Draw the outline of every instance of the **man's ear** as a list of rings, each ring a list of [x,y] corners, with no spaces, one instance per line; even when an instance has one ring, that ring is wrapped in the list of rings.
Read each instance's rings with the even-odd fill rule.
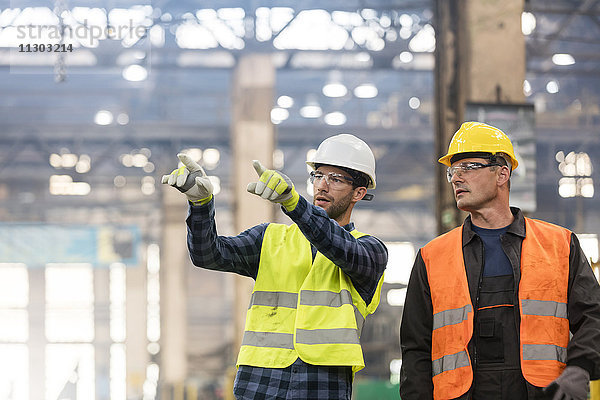
[[[498,168],[500,172],[499,171],[498,179],[497,181],[499,186],[501,186],[505,184],[505,183],[509,181],[511,173],[510,169],[506,166],[502,166]]]
[[[357,202],[361,200],[367,193],[367,189],[364,187],[358,187],[354,189],[353,194],[352,201]]]

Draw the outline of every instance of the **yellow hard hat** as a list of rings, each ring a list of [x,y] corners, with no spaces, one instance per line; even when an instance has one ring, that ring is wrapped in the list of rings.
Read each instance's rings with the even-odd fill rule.
[[[512,165],[512,170],[517,168],[518,162],[514,154],[513,146],[507,135],[499,129],[483,123],[477,122],[465,122],[453,136],[448,149],[448,153],[437,161],[447,166],[451,166],[451,160],[454,155],[465,153],[489,153],[493,155],[501,153],[509,157]]]

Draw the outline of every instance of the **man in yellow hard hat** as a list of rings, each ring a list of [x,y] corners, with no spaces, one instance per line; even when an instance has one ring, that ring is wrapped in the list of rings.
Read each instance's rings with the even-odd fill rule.
[[[499,399],[522,400],[530,399],[587,400],[589,380],[600,378],[600,288],[575,234],[561,227],[525,217],[519,209],[509,206],[510,176],[518,164],[511,141],[500,129],[478,122],[465,122],[452,138],[447,154],[438,160],[447,167],[447,177],[452,186],[458,208],[469,213],[462,226],[436,238],[419,250],[409,281],[400,332],[402,359],[400,391],[402,400],[449,399]]]
[[[293,220],[293,225],[266,223],[248,229],[235,237],[217,236],[212,185],[199,165],[184,154],[179,155],[182,167],[163,177],[162,182],[176,187],[186,195],[190,205],[187,221],[189,250],[192,261],[198,267],[235,273],[253,278],[255,283],[247,315],[244,335],[237,362],[238,369],[234,385],[236,399],[337,399],[350,400],[354,373],[365,366],[359,337],[366,317],[375,311],[379,303],[384,270],[387,263],[387,249],[380,240],[356,230],[350,220],[353,208],[359,200],[373,198],[367,191],[376,187],[375,159],[371,150],[365,142],[353,135],[341,134],[326,138],[320,145],[313,159],[306,161],[312,169],[310,179],[314,188],[313,205],[298,194],[289,178],[283,173],[265,168],[258,160],[253,163],[259,180],[248,185],[248,192],[280,205],[283,212]]]

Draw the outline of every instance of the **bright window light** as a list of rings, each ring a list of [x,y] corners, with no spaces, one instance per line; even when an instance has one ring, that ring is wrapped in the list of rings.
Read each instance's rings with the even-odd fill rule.
[[[402,27],[399,31],[399,35],[401,38],[405,40],[409,39],[412,35],[412,31],[410,28]]]
[[[566,66],[575,64],[575,60],[572,55],[568,54],[564,54],[559,53],[552,55],[552,62],[556,65],[562,66]]]
[[[413,61],[414,57],[412,53],[407,51],[402,51],[398,57],[399,61],[400,61],[403,63],[409,63]]]
[[[124,342],[126,338],[126,266],[121,263],[114,263],[110,265],[109,282],[110,316],[110,333],[111,339],[115,342]]]
[[[568,178],[564,177],[559,180],[559,186],[558,190],[560,196],[564,198],[575,197],[577,191],[577,187],[575,178]]]
[[[392,359],[390,363],[390,383],[394,385],[398,384],[400,380],[400,371],[402,363],[402,359]]]
[[[45,326],[47,339],[52,342],[66,342],[70,341],[91,342],[94,337],[94,297],[93,270],[91,264],[48,264],[45,271],[46,295],[46,319]]]
[[[387,295],[387,301],[390,306],[402,306],[404,305],[407,289],[405,288],[401,288],[403,289],[392,289],[388,290]]]
[[[523,92],[525,96],[530,96],[532,93],[532,88],[530,83],[528,80],[524,80],[523,85]]]
[[[68,175],[51,175],[49,181],[49,190],[50,194],[55,195],[88,195],[91,191],[91,186],[86,182],[74,182],[72,177]]]
[[[577,171],[577,176],[591,176],[593,169],[591,160],[588,154],[583,152],[577,154],[575,163]]]
[[[113,121],[113,114],[109,111],[105,110],[101,110],[97,112],[95,116],[94,121],[97,125],[101,125],[103,126],[110,125]]]
[[[594,188],[593,179],[591,178],[579,178],[577,181],[578,190],[581,196],[586,198],[590,198],[594,197]]]
[[[348,40],[349,36],[347,30],[333,22],[330,14],[325,10],[314,9],[301,11],[283,31],[274,39],[273,44],[277,49],[324,50],[339,50],[343,49]]]
[[[26,308],[29,302],[29,281],[27,268],[25,264],[17,263],[0,263],[0,308]]]
[[[132,156],[132,165],[135,167],[141,168],[145,165],[147,164],[148,160],[147,156],[143,154],[139,153],[134,153]]]
[[[347,89],[343,84],[339,83],[328,83],[322,88],[322,92],[325,96],[334,98],[346,96],[348,90]]]
[[[203,151],[202,156],[204,163],[203,162],[205,168],[211,170],[215,168],[219,164],[220,158],[220,152],[218,149],[214,148],[208,148]]]
[[[188,49],[205,49],[216,48],[219,44],[211,32],[211,31],[203,26],[193,23],[186,22],[178,26],[175,33],[177,45],[181,48]]]
[[[126,368],[126,348],[124,344],[120,343],[110,345],[110,400],[126,400],[126,377],[127,373]]]
[[[364,84],[357,86],[354,90],[354,96],[358,98],[373,98],[377,96],[378,94],[378,90],[376,86],[372,84]]]
[[[161,334],[160,323],[160,281],[159,277],[160,267],[160,247],[156,244],[150,244],[147,249],[147,322],[146,326],[147,332],[147,339],[151,342],[158,342]]]
[[[599,261],[599,242],[597,234],[577,234],[581,247],[585,254],[589,262],[590,260],[595,263]]]
[[[307,118],[319,118],[322,114],[322,110],[320,106],[316,104],[314,105],[307,105],[301,108],[299,112],[302,117]]]
[[[407,14],[402,14],[399,18],[399,20],[400,24],[404,27],[410,28],[413,24],[413,20],[411,16]]]
[[[415,252],[414,245],[409,242],[386,242],[386,246],[388,249],[388,262],[384,278],[384,283],[395,283],[408,284],[408,282],[412,268],[415,256]]]
[[[124,113],[120,113],[117,117],[117,123],[120,125],[127,125],[129,122],[129,118],[128,114]]]
[[[188,148],[190,149],[185,149],[181,152],[186,154],[191,158],[198,163],[202,160],[203,154],[203,153],[202,149],[198,148]],[[180,162],[179,161],[178,166],[178,167],[182,167],[184,165]]]
[[[123,70],[122,74],[123,78],[129,81],[136,82],[142,81],[146,79],[148,75],[148,71],[144,67],[140,65],[135,64],[127,67]]]
[[[155,25],[151,27],[149,31],[149,35],[150,41],[153,47],[163,47],[165,43],[165,31],[163,27],[159,25]]]
[[[217,14],[220,19],[225,20],[240,20],[244,18],[245,16],[245,12],[243,8],[222,8],[217,10]]]
[[[76,399],[85,399],[94,398],[95,388],[94,347],[92,344],[47,344],[46,349],[46,400],[63,399],[63,397],[59,397],[61,393],[74,393]]]
[[[546,86],[546,91],[551,94],[554,94],[559,92],[559,85],[557,81],[553,80],[552,80],[548,82]]]
[[[345,115],[341,112],[332,112],[325,115],[324,120],[327,125],[336,126],[342,125],[346,123],[347,119]]]
[[[435,33],[434,29],[431,25],[427,24],[421,30],[416,33],[414,37],[410,40],[409,45],[410,50],[414,52],[433,52],[435,49]]]
[[[75,166],[77,164],[78,160],[78,156],[75,154],[70,153],[66,153],[61,155],[62,162],[61,163],[63,168],[71,168]]]
[[[25,264],[15,263],[0,263],[0,341],[5,342],[27,342],[29,335],[29,324],[27,307],[29,302],[29,281],[27,268]],[[0,377],[0,399],[2,394],[1,389],[2,383]]]
[[[536,26],[536,20],[535,16],[531,13],[527,12],[523,12],[521,17],[522,33],[525,35],[529,35],[532,33]]]
[[[27,344],[0,344],[0,398],[4,399],[19,400],[27,400],[30,398],[29,393],[29,352]]]
[[[294,102],[293,98],[289,96],[280,96],[277,100],[277,105],[282,108],[289,108],[293,106]]]
[[[271,115],[271,120],[274,124],[278,124],[288,119],[289,115],[289,111],[284,108],[276,107],[271,110],[270,117]]]
[[[411,97],[408,103],[410,108],[414,110],[418,109],[419,108],[421,103],[419,98],[417,97]]]
[[[90,171],[91,167],[91,160],[90,156],[86,154],[82,154],[77,161],[75,165],[75,168],[76,172],[81,173],[86,173]]]

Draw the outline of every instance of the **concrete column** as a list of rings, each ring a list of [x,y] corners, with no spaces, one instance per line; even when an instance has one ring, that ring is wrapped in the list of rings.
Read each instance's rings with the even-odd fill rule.
[[[269,54],[253,54],[241,57],[234,72],[232,90],[232,114],[231,137],[233,160],[234,224],[236,231],[240,232],[259,223],[273,221],[276,206],[247,192],[246,187],[248,183],[256,181],[258,177],[252,165],[252,160],[258,160],[268,168],[272,167],[275,144],[274,128],[270,118],[270,112],[273,105],[275,78],[275,70]],[[235,347],[236,354],[240,346],[245,322],[245,316],[253,285],[253,280],[236,275],[235,286],[234,317],[236,334]]]
[[[126,268],[126,353],[126,372],[127,398],[141,398],[142,393],[142,386],[144,382],[148,360],[146,328],[146,292],[147,274],[144,261],[137,265]]]
[[[520,103],[524,102],[523,85],[525,77],[525,41],[521,29],[521,16],[524,5],[523,0],[435,0],[436,36],[435,96],[436,108],[435,131],[436,137],[435,144],[438,157],[446,154],[451,137],[464,121],[465,105],[470,102],[498,103]],[[443,233],[461,224],[466,214],[457,209],[451,187],[446,178],[445,167],[439,164],[436,175],[436,215],[438,223],[438,233]]]
[[[186,238],[187,233],[185,221],[188,207],[186,198],[183,194],[171,187],[163,184],[163,242],[160,248],[161,316],[161,349],[160,353],[161,367],[161,383],[168,385],[173,385],[184,381],[188,373],[187,351],[187,271],[189,260]]]

